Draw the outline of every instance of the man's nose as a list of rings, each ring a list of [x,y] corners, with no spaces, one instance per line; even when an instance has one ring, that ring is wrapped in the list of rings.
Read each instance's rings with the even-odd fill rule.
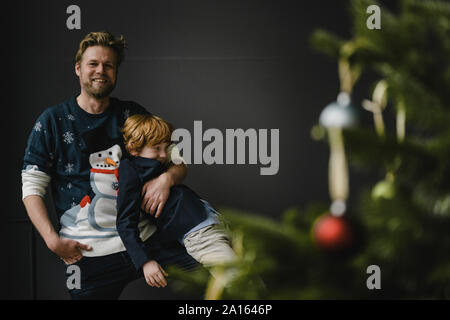
[[[160,154],[160,158],[161,158],[165,159],[167,156],[167,152],[165,151],[161,151]]]
[[[99,63],[96,68],[96,73],[103,74],[104,70],[104,67],[102,63]]]

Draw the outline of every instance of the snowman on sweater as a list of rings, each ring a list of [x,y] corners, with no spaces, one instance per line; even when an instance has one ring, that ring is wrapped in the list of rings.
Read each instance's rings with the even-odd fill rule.
[[[117,211],[116,207],[118,190],[118,170],[122,153],[118,140],[109,139],[107,132],[102,127],[82,135],[87,147],[85,151],[89,152],[90,174],[90,184],[91,188],[87,195],[85,195],[78,205],[68,210],[61,216],[60,221],[61,225],[60,236],[77,240],[92,247],[92,251],[83,251],[83,255],[88,256],[98,256],[123,251],[125,248],[117,232],[116,225],[116,221]]]

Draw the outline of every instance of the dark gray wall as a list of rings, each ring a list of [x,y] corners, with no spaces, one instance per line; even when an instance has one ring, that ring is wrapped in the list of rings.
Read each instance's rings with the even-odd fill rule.
[[[338,89],[336,62],[313,51],[308,42],[310,34],[319,27],[334,31],[344,37],[350,36],[346,1],[292,1],[232,0],[222,1],[200,0],[178,1],[30,1],[16,0],[8,13],[8,44],[9,56],[6,62],[8,85],[3,109],[8,111],[3,128],[7,128],[8,148],[4,152],[8,162],[6,204],[1,232],[6,249],[2,257],[2,298],[32,298],[30,242],[36,240],[36,296],[41,299],[66,299],[63,264],[47,249],[39,236],[32,237],[21,200],[21,184],[20,173],[26,140],[37,116],[47,107],[79,93],[79,85],[74,70],[74,56],[81,38],[90,31],[108,30],[125,36],[129,45],[126,59],[120,69],[119,82],[113,96],[136,101],[152,112],[170,120],[175,126],[193,130],[193,120],[202,120],[204,128],[280,128],[280,170],[276,176],[259,176],[259,165],[192,165],[186,182],[216,207],[227,206],[258,213],[278,219],[283,211],[290,206],[303,206],[311,202],[328,201],[327,184],[328,149],[326,145],[312,141],[310,131],[324,106],[335,99]],[[143,281],[136,281],[125,290],[122,298],[181,298],[169,289],[159,290],[147,287]],[[69,31],[66,27],[66,8],[71,4],[80,5],[82,13],[82,30]]]

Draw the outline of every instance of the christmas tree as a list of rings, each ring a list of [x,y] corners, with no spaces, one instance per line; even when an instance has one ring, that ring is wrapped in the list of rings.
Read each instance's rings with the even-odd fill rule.
[[[230,228],[234,248],[240,258],[235,264],[218,267],[216,274],[224,274],[223,278],[210,276],[204,269],[194,274],[186,274],[174,269],[172,274],[178,281],[179,287],[204,290],[206,299],[315,299],[384,298],[440,299],[450,297],[450,84],[450,3],[438,1],[402,0],[394,12],[374,1],[352,0],[350,4],[353,27],[351,39],[345,40],[320,29],[312,35],[311,42],[314,47],[337,60],[341,89],[338,99],[323,110],[319,124],[312,129],[314,139],[329,143],[330,149],[329,183],[331,203],[313,204],[305,208],[291,208],[284,212],[279,222],[255,214],[229,209],[221,210]],[[348,169],[362,167],[380,175],[380,181],[358,191],[357,202],[348,203]],[[377,79],[364,101],[351,101],[352,91],[360,75],[366,72],[374,73]],[[381,10],[381,29],[369,29],[367,7],[377,5]],[[373,123],[356,125],[357,109],[373,118]],[[233,270],[235,277],[225,286],[223,281],[228,270]],[[371,272],[378,267],[379,279],[371,278]]]

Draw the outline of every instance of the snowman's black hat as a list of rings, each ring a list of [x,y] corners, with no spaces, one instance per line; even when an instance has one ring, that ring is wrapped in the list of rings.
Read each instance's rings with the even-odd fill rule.
[[[82,151],[87,154],[91,154],[97,152],[106,150],[110,148],[116,144],[121,144],[121,138],[111,138],[108,133],[105,127],[101,126],[86,132],[81,135],[84,141],[85,147]]]

